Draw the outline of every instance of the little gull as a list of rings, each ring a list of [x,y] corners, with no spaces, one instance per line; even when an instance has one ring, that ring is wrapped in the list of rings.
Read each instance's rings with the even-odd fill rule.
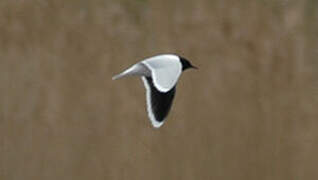
[[[152,124],[155,128],[159,128],[163,123],[168,114],[172,104],[173,99],[175,95],[176,87],[177,82],[182,72],[187,69],[192,68],[198,69],[191,64],[188,60],[180,56],[175,55],[171,54],[162,54],[145,59],[133,65],[129,68],[121,73],[112,77],[113,80],[121,78],[127,76],[141,76],[143,82],[146,89],[146,93],[147,109],[149,118]]]

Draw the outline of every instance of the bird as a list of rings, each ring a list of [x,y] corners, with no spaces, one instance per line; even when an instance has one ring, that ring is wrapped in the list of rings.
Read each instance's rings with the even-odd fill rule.
[[[174,54],[159,54],[145,59],[133,65],[127,69],[120,73],[112,77],[112,80],[120,79],[120,78],[128,76],[136,76],[141,77],[145,87],[146,91],[146,100],[148,116],[153,127],[158,128],[162,126],[170,111],[172,104],[176,91],[176,86],[179,78],[182,72],[189,69],[198,69],[197,67],[192,65],[189,60],[181,56]]]

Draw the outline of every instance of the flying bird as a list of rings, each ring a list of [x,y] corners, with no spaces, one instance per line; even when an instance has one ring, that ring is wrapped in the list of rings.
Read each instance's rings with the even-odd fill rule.
[[[180,56],[172,54],[163,54],[147,58],[133,65],[129,68],[121,73],[112,77],[113,81],[114,80],[127,76],[140,76],[143,82],[146,89],[146,94],[147,110],[149,118],[152,124],[156,128],[162,126],[171,108],[173,100],[175,95],[177,82],[182,72],[188,69],[192,68],[197,69],[197,67],[193,66],[188,60]]]

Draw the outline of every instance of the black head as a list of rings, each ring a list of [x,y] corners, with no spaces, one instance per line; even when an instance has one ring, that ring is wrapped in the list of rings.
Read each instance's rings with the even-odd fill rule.
[[[195,68],[193,69],[198,69],[198,68],[194,66],[186,59],[180,56],[179,57],[182,64],[182,71],[187,70],[185,69]]]

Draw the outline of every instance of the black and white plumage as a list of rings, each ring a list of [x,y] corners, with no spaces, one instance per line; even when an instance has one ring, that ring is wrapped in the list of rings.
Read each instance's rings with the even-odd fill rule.
[[[121,78],[127,76],[141,76],[146,90],[147,109],[149,118],[152,124],[155,128],[159,128],[163,124],[165,119],[170,111],[175,94],[177,82],[182,72],[183,71],[190,68],[197,68],[192,66],[190,62],[184,58],[176,55],[170,54],[164,54],[148,58],[132,66],[120,74],[116,75],[112,78],[113,80]]]

